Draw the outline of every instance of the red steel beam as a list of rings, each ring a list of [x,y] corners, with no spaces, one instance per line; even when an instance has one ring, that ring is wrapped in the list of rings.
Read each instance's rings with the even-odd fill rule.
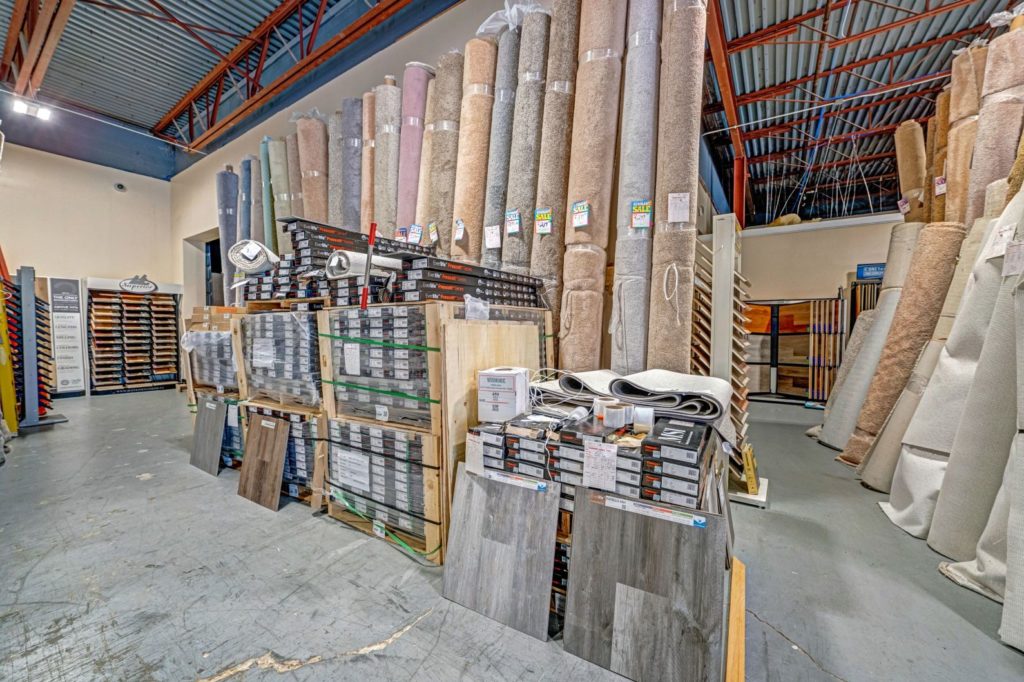
[[[78,0],[80,2],[98,7],[105,10],[124,13],[154,21],[166,23],[175,23],[173,20],[165,16],[128,7],[108,3],[101,0]],[[246,39],[245,35],[228,30],[190,22],[179,21],[181,24],[197,30],[233,38],[238,39]]]
[[[720,4],[720,0],[713,0],[708,5],[707,30],[707,40],[712,58],[712,62],[721,91],[725,114],[734,153],[734,170],[732,206],[738,222],[742,227],[745,223],[746,173],[745,146],[738,126],[740,122],[737,105],[736,105]]]
[[[193,38],[209,51],[219,58],[220,63],[224,63],[227,58],[223,53],[194,29],[187,24],[176,17],[157,0],[148,0],[148,2],[170,20],[174,24],[180,28]],[[251,78],[248,72],[235,64],[230,64],[230,67],[248,80]]]
[[[62,0],[47,34],[42,50],[33,68],[29,81],[27,93],[30,97],[34,97],[42,83],[51,60],[60,40],[75,5],[75,0]]]
[[[737,38],[727,44],[727,50],[730,54],[747,49],[754,46],[768,43],[784,35],[788,35],[797,31],[804,22],[817,18],[832,10],[839,9],[857,0],[838,0],[838,1],[791,18]]]
[[[47,33],[57,8],[58,0],[44,0],[39,16],[28,37],[28,47],[18,68],[18,73],[14,88],[15,94],[24,94],[29,86],[31,75],[44,44]]]
[[[0,63],[0,79],[5,79],[11,71],[11,65],[18,44],[18,40],[23,25],[27,16],[29,7],[29,0],[17,0],[13,8],[11,17]]]
[[[929,8],[922,12],[916,13],[898,20],[870,28],[857,34],[838,39],[830,42],[830,47],[837,48],[866,38],[910,25],[919,21],[941,15],[960,8],[975,4],[977,0],[957,0],[949,4]]]
[[[871,176],[863,178],[859,176],[853,177],[816,186],[817,189],[821,189],[845,186],[850,184],[880,182],[898,178],[898,173],[886,173],[879,175]],[[794,177],[801,177],[805,174],[802,172],[791,173],[780,176],[766,176],[757,178],[752,181],[754,185],[761,185],[779,181],[780,179]]]
[[[839,144],[862,138],[890,134],[894,134],[899,124],[892,124],[886,126],[850,132],[822,139],[812,144],[801,147],[773,152],[753,157],[749,160],[751,164],[759,164],[827,146]],[[923,123],[928,119],[917,119]]]

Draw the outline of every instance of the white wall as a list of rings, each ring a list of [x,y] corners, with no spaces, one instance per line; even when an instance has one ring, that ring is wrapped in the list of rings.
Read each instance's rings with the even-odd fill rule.
[[[171,183],[9,144],[4,149],[0,175],[0,244],[12,273],[21,265],[34,266],[38,275],[77,278],[92,276],[118,279],[143,273],[158,282],[179,282],[180,274],[174,267],[180,256],[172,256],[171,225]],[[124,183],[127,191],[119,192],[113,188],[116,183]]]
[[[465,44],[489,15],[504,6],[502,0],[465,0],[432,21],[331,81],[293,105],[275,115],[173,178],[171,182],[172,207],[171,222],[173,249],[173,279],[185,284],[185,310],[198,303],[202,284],[193,276],[186,277],[185,272],[198,272],[192,261],[199,257],[199,250],[183,241],[217,225],[215,174],[227,164],[233,165],[237,173],[243,155],[258,153],[259,142],[264,135],[283,136],[295,130],[289,119],[293,111],[307,111],[315,107],[323,114],[337,110],[344,97],[358,97],[383,81],[384,75],[395,75],[400,83],[405,64],[411,60],[435,64],[439,56],[452,49],[462,50]]]

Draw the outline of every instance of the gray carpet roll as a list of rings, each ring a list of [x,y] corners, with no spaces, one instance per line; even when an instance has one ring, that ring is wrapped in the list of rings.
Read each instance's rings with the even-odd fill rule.
[[[328,183],[329,187],[328,206],[328,218],[326,222],[331,225],[340,227],[342,223],[342,175],[341,168],[343,143],[342,124],[342,112],[338,110],[331,114],[328,119]]]
[[[250,231],[251,239],[264,243],[264,229],[262,183],[262,165],[258,156],[252,156],[251,161],[251,184],[250,207]]]
[[[523,19],[522,42],[518,67],[519,85],[516,97],[507,182],[506,211],[515,211],[518,218],[506,221],[501,256],[502,269],[524,275],[529,274],[529,263],[534,233],[534,216],[541,138],[550,17],[544,12],[531,12]]]
[[[463,82],[463,96],[461,105],[459,139],[453,207],[453,220],[451,242],[451,259],[479,264],[483,239],[483,222],[491,116],[494,99],[493,90],[498,47],[492,41],[474,37],[466,43]]]
[[[344,98],[342,102],[340,131],[342,136],[340,168],[341,179],[340,184],[340,226],[356,231],[360,231],[361,217],[362,163],[363,127],[362,118],[363,104],[361,98]]]
[[[560,322],[566,198],[569,161],[568,154],[573,130],[574,87],[577,65],[577,40],[579,28],[580,0],[554,0],[549,44],[548,63],[536,197],[536,211],[549,216],[548,220],[538,221],[535,213],[535,234],[531,248],[530,275],[543,280],[543,301],[552,311],[553,324],[557,333]]]
[[[875,315],[874,308],[861,313],[857,318],[843,353],[843,357],[831,391],[823,412],[824,418],[828,416],[838,395],[842,394],[842,387],[845,382],[849,372],[857,357],[874,321]]]
[[[276,253],[278,249],[273,200],[273,192],[271,184],[269,152],[269,143],[272,139],[265,135],[260,144],[260,160],[262,203],[263,231],[264,243]]]
[[[1015,293],[1015,319],[1017,354],[1017,425],[1018,429],[1010,455],[1011,459],[1004,477],[1003,486],[1008,508],[1007,513],[1005,541],[1006,545],[1006,571],[1004,595],[1004,605],[999,634],[1004,643],[1024,651],[1024,444],[1021,432],[1024,428],[1024,290],[1024,278],[1017,277]]]
[[[218,238],[221,259],[224,305],[231,305],[233,298],[231,287],[234,280],[234,268],[227,256],[230,247],[235,243],[234,239],[237,233],[237,212],[239,189],[239,178],[230,165],[223,170],[218,172],[216,178],[216,194],[218,209]]]
[[[648,317],[650,294],[653,201],[658,102],[658,82],[660,55],[661,0],[632,0],[628,14],[625,64],[622,90],[630,95],[623,98],[620,140],[616,222],[617,236],[614,258],[614,279],[610,328],[611,340],[611,369],[621,374],[632,374],[646,369]]]
[[[301,167],[299,161],[298,138],[297,133],[292,133],[285,137],[286,144],[287,162],[289,179],[290,199],[290,208],[295,217],[305,217],[301,180]]]
[[[385,83],[374,87],[375,103],[374,203],[374,218],[380,236],[390,239],[394,238],[397,221],[398,173],[399,167],[401,123],[401,89],[395,85],[394,77],[386,76]]]
[[[360,186],[360,232],[368,233],[372,222],[374,222],[374,202],[375,152],[375,127],[376,123],[375,102],[375,96],[372,91],[365,93],[362,97],[362,145]]]
[[[495,75],[495,98],[492,110],[485,197],[484,222],[485,234],[481,257],[481,266],[497,269],[501,267],[501,236],[504,231],[504,217],[506,196],[509,174],[509,161],[516,96],[520,43],[520,29],[516,27],[503,31],[499,37]],[[488,246],[488,230],[498,235],[499,241],[497,246]]]
[[[436,242],[438,256],[446,258],[451,254],[451,243],[456,174],[458,158],[459,132],[464,71],[464,58],[460,52],[450,52],[439,57],[434,89],[436,117],[432,140],[430,187],[430,211],[426,226],[429,239]]]
[[[421,162],[418,183],[416,213],[415,223],[425,228],[430,210],[430,176],[432,153],[432,146],[435,117],[434,93],[435,79],[431,79],[428,85],[424,132],[421,150]],[[430,239],[424,228],[424,240]]]
[[[279,220],[292,216],[291,202],[290,179],[288,173],[287,146],[283,137],[269,140],[268,150],[270,178],[275,218],[275,230],[278,254],[284,255],[292,252],[291,241],[285,229],[285,225]]]
[[[238,202],[238,224],[234,243],[244,240],[249,240],[251,232],[251,207],[252,161],[252,155],[246,155],[242,160],[240,166],[240,176]]]
[[[326,222],[328,218],[328,180],[327,175],[328,153],[327,126],[318,116],[308,115],[299,118],[296,122],[298,139],[299,159],[305,218],[317,222]]]
[[[401,133],[398,174],[397,227],[409,228],[415,221],[420,169],[428,86],[435,73],[431,66],[418,62],[411,62],[406,65],[403,77]]]
[[[699,143],[704,72],[706,5],[705,0],[665,0],[663,7],[662,50],[662,67],[660,79],[657,169],[654,213],[655,227],[649,321],[647,366],[688,373],[690,368],[693,289],[697,208]]]
[[[559,358],[561,369],[575,372],[599,369],[599,363],[602,333],[603,290],[607,256],[604,250],[594,244],[582,243],[567,247],[564,260],[564,284],[560,331]]]

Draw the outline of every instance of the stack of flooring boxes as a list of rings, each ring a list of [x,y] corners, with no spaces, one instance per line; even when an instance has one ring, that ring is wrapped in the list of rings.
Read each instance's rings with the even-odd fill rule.
[[[381,537],[433,563],[443,563],[456,464],[463,456],[467,426],[476,422],[476,372],[501,364],[539,369],[551,354],[550,312],[538,309],[491,306],[488,319],[467,319],[465,303],[433,303],[387,304],[325,310],[319,314],[321,367],[325,410],[329,418],[328,508],[331,516]]]

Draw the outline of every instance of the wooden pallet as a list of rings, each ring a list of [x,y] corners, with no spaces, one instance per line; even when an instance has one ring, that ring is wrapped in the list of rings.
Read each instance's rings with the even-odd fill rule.
[[[421,559],[437,565],[443,564],[444,536],[441,525],[428,522],[424,522],[426,538],[419,538],[389,524],[373,520],[351,512],[342,502],[338,502],[328,499],[328,515],[366,534],[381,538],[407,552],[395,538],[399,539],[414,551]]]

